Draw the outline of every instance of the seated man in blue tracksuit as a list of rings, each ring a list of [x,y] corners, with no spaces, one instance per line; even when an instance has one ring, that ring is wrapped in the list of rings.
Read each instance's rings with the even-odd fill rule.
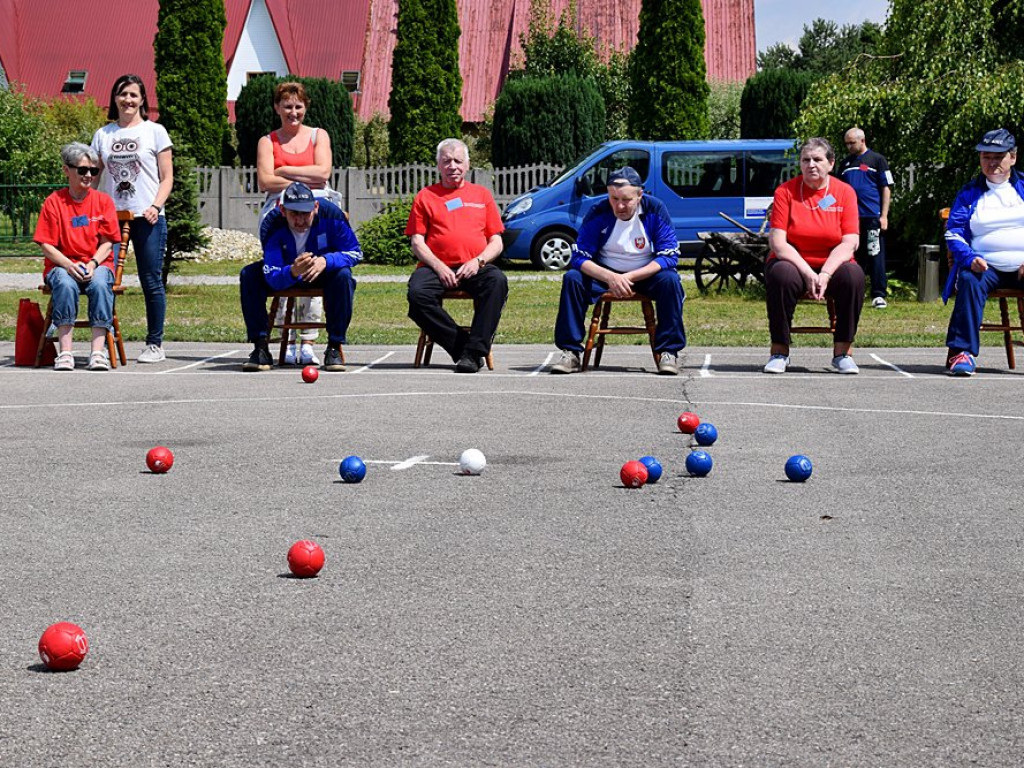
[[[655,197],[643,194],[642,181],[634,168],[627,166],[610,174],[607,181],[608,197],[589,212],[580,229],[568,270],[564,274],[555,331],[555,343],[562,352],[561,358],[551,369],[552,373],[568,374],[580,371],[587,309],[607,291],[619,298],[638,293],[653,299],[656,307],[655,351],[658,358],[658,374],[675,375],[679,372],[678,353],[686,344],[682,313],[685,294],[677,271],[679,252],[677,236],[665,205]]]
[[[340,347],[346,340],[347,329],[351,321],[355,284],[351,270],[362,258],[361,248],[342,210],[327,200],[317,200],[308,186],[295,181],[281,194],[281,214],[269,214],[261,227],[260,237],[264,253],[263,261],[247,265],[240,273],[241,305],[248,338],[255,348],[242,368],[246,371],[270,370],[274,362],[268,347],[268,321],[266,304],[269,292],[302,286],[322,288],[328,338],[328,344],[322,368],[327,371],[345,371]]]

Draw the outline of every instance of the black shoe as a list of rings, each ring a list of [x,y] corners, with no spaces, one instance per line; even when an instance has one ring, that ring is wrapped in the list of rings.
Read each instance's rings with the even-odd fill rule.
[[[463,353],[455,367],[455,372],[460,373],[475,373],[480,370],[484,363],[483,358],[472,355],[468,353]]]
[[[246,372],[271,370],[273,366],[273,358],[268,348],[265,344],[257,344],[254,348],[247,361],[243,364],[242,369]]]
[[[340,348],[334,347],[328,347],[325,353],[324,362],[322,366],[323,370],[331,372],[342,372],[346,370],[341,353]]]

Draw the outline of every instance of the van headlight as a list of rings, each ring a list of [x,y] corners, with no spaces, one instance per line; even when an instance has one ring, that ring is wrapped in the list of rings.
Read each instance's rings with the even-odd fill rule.
[[[506,218],[510,218],[524,214],[530,210],[533,202],[532,197],[526,197],[513,203],[506,209],[505,216]]]

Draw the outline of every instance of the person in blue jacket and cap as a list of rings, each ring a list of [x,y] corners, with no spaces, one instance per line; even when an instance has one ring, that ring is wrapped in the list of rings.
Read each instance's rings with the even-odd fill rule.
[[[1014,167],[1017,157],[1016,138],[1007,130],[1001,128],[987,132],[975,149],[980,153],[981,173],[959,191],[950,210],[945,238],[953,263],[943,294],[944,303],[957,292],[947,334],[947,373],[956,376],[970,376],[975,373],[980,344],[979,331],[987,296],[995,288],[1024,288],[1024,178]]]
[[[322,288],[328,339],[322,368],[327,371],[345,371],[341,350],[351,319],[356,284],[351,270],[362,258],[361,248],[342,209],[327,200],[317,200],[309,187],[301,182],[293,182],[281,193],[280,214],[268,216],[261,226],[260,236],[264,255],[263,260],[246,266],[240,272],[240,290],[242,310],[248,338],[255,346],[242,369],[246,371],[270,370],[274,363],[268,347],[268,321],[266,303],[270,291],[284,290],[297,286],[309,286]]]
[[[640,176],[632,167],[626,166],[610,173],[607,180],[608,198],[595,206],[585,217],[573,248],[569,267],[564,275],[555,329],[555,342],[562,354],[550,371],[559,375],[581,371],[586,310],[606,292],[624,298],[638,293],[653,299],[656,310],[655,350],[658,360],[658,374],[677,375],[679,371],[678,353],[687,345],[682,314],[685,295],[677,269],[679,256],[678,239],[666,206],[654,196],[644,193]]]

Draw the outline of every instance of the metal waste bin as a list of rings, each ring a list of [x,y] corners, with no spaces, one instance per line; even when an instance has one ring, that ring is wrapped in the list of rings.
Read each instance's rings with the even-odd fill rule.
[[[940,272],[940,248],[936,245],[921,245],[919,248],[918,287],[918,302],[935,302],[940,296],[939,284]]]

